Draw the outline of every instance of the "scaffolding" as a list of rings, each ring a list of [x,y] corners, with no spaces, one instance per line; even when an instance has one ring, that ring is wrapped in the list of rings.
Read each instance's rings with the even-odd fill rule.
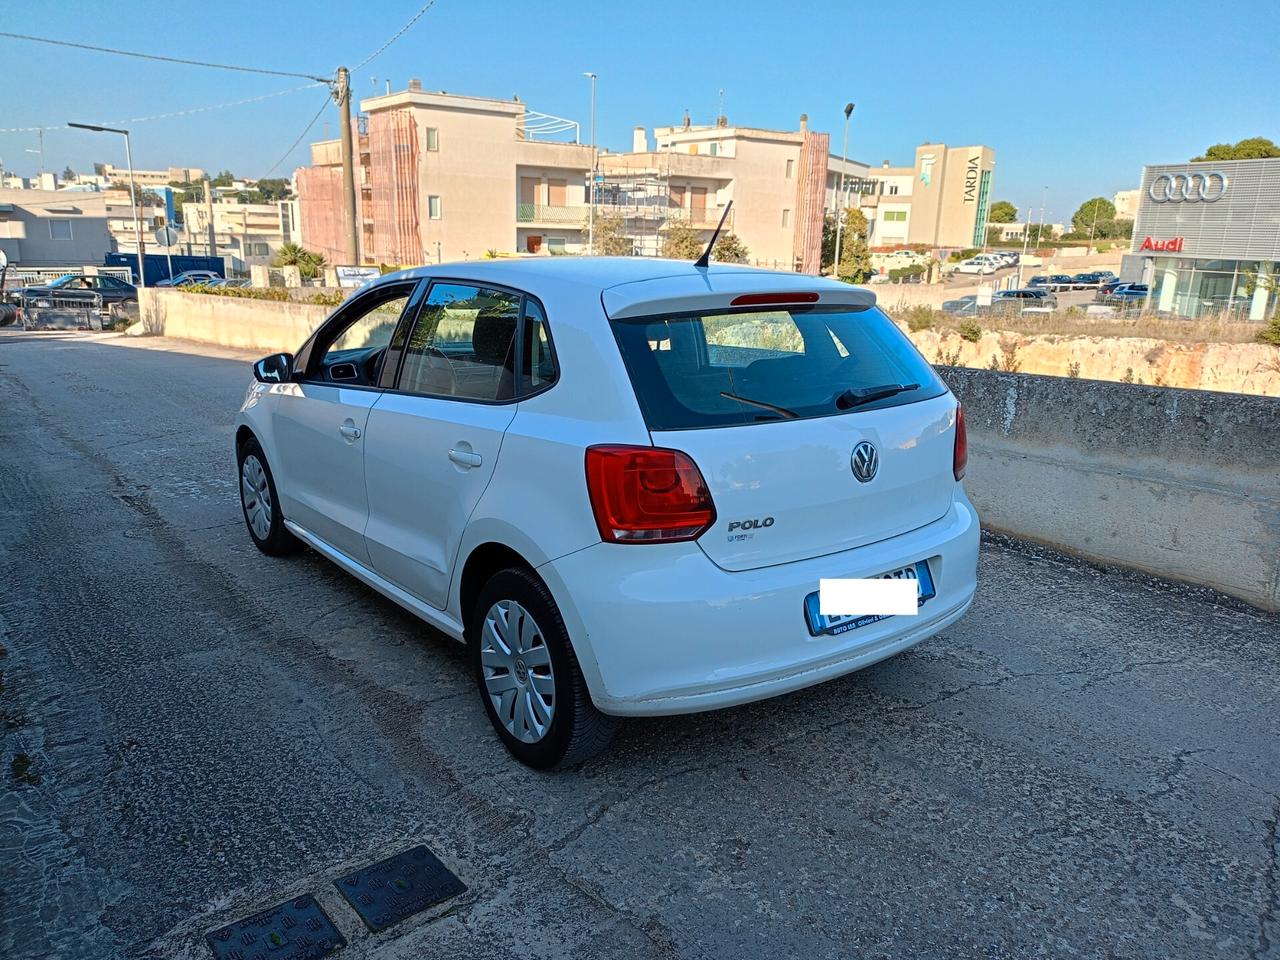
[[[663,242],[663,229],[669,222],[682,221],[699,231],[713,231],[725,210],[714,201],[719,184],[717,178],[679,178],[715,180],[717,186],[695,187],[684,184],[673,184],[669,158],[656,154],[639,166],[610,164],[595,188],[597,216],[611,214],[621,218],[623,233],[633,241],[635,255],[660,256]],[[725,229],[732,225],[731,212]]]

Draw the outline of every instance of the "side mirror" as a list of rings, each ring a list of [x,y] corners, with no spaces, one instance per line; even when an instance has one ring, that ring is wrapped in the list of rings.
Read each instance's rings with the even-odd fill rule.
[[[266,357],[256,362],[253,367],[255,378],[260,382],[270,384],[286,382],[290,379],[293,357],[290,353],[278,353]]]

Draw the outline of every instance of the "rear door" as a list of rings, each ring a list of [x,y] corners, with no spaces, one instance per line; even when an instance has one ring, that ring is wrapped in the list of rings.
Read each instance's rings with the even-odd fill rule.
[[[819,556],[886,539],[930,523],[946,514],[954,496],[953,456],[956,403],[917,351],[878,309],[783,307],[612,321],[654,444],[684,451],[696,461],[709,487],[717,510],[717,523],[697,541],[710,559],[726,570],[744,570]]]
[[[364,536],[373,570],[424,602],[443,610],[464,527],[492,477],[505,431],[516,412],[517,331],[525,298],[519,292],[460,281],[434,281],[409,336],[394,389],[381,398],[368,417],[364,474],[370,510]]]

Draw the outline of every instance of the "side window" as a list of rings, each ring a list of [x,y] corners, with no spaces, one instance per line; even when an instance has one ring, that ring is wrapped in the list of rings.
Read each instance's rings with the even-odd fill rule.
[[[358,313],[337,335],[329,344],[325,352],[325,362],[335,359],[336,355],[354,351],[364,351],[383,348],[387,346],[409,297],[410,289],[393,289],[389,297],[377,300],[373,305]]]
[[[523,376],[522,395],[537,392],[546,388],[557,380],[558,374],[552,353],[545,315],[541,307],[536,301],[527,298],[525,312]]]
[[[312,349],[306,373],[308,379],[343,380],[365,385],[376,385],[386,348],[416,284],[412,283],[394,283],[369,291],[331,321],[332,326],[322,330]]]
[[[519,316],[521,298],[519,294],[467,284],[434,283],[420,312],[406,348],[397,388],[410,393],[471,400],[500,401],[513,399],[515,395],[515,333]]]

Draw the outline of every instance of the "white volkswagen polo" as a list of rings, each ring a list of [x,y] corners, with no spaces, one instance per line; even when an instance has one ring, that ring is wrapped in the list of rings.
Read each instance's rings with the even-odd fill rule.
[[[781,694],[868,666],[935,634],[964,614],[974,595],[980,525],[960,483],[967,457],[963,415],[954,397],[866,290],[805,275],[654,259],[565,257],[443,265],[389,274],[346,301],[297,351],[260,360],[237,423],[236,448],[245,520],[257,547],[274,556],[307,545],[469,648],[480,700],[503,744],[522,762],[541,769],[579,762],[606,746],[618,716],[674,714],[726,707]],[[884,578],[915,580],[916,608],[906,616],[852,610],[834,616],[818,595],[822,579]]]

